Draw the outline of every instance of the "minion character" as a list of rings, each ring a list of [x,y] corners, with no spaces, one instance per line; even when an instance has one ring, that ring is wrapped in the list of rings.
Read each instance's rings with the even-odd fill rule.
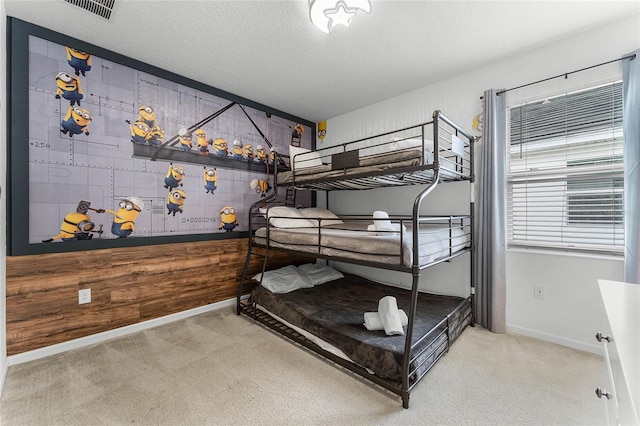
[[[256,149],[257,155],[256,154],[256,159],[259,164],[266,164],[267,160],[267,155],[266,150],[263,145],[258,145]]]
[[[157,125],[156,120],[156,114],[152,107],[146,106],[139,106],[139,113],[138,117],[135,121],[142,121],[146,123],[149,128],[152,128]]]
[[[473,117],[472,126],[473,130],[474,130],[481,133],[483,130],[483,114],[482,112]]]
[[[64,118],[61,122],[61,132],[64,134],[69,134],[70,138],[75,134],[85,133],[85,135],[89,135],[88,125],[92,118],[90,113],[86,109],[70,106]]]
[[[204,167],[203,177],[204,183],[204,188],[206,189],[206,193],[214,194],[215,189],[217,189],[217,172],[215,168]]]
[[[293,126],[292,138],[296,138],[299,139],[301,138],[303,133],[304,133],[304,127],[300,124],[295,124],[294,128]]]
[[[147,124],[143,121],[137,121],[132,125],[129,120],[124,120],[129,124],[131,136],[131,142],[139,144],[146,144],[148,136],[151,130]]]
[[[171,162],[166,176],[164,180],[164,187],[170,190],[170,192],[175,188],[179,186],[183,186],[182,180],[185,174],[184,168],[179,165],[174,165]]]
[[[65,72],[59,72],[56,76],[56,82],[57,88],[55,96],[56,99],[60,99],[61,95],[65,99],[69,101],[71,106],[77,103],[80,107],[80,102],[83,98],[83,95],[79,78],[75,75],[71,75]]]
[[[176,189],[169,192],[167,202],[168,214],[173,214],[174,217],[176,212],[183,213],[184,204],[186,197],[186,193],[180,189]]]
[[[196,137],[196,147],[198,150],[200,155],[208,155],[208,145],[210,145],[214,142],[211,139],[207,140],[205,131],[202,129],[197,129],[195,133]]]
[[[323,141],[326,135],[326,131],[327,123],[326,121],[321,121],[319,122],[318,123],[318,128],[317,132],[318,138],[322,141]]]
[[[154,146],[158,146],[162,144],[164,137],[165,132],[164,129],[157,125],[153,126],[155,127],[152,127],[146,137],[147,142],[151,145]]]
[[[244,158],[247,162],[252,163],[255,157],[255,154],[253,150],[253,146],[251,144],[247,144],[244,148]]]
[[[251,189],[255,191],[256,193],[261,194],[261,197],[265,197],[267,192],[269,192],[272,188],[269,182],[270,181],[264,180],[255,179],[251,180],[250,185]]]
[[[76,76],[80,75],[81,72],[84,77],[86,72],[91,70],[91,54],[67,46],[66,49],[67,56],[67,60],[69,64],[75,71]]]
[[[239,225],[236,219],[236,214],[234,208],[230,206],[226,206],[222,208],[220,214],[221,214],[219,230],[223,229],[227,232],[230,232]]]
[[[125,198],[120,201],[118,210],[114,211],[108,209],[103,211],[113,214],[114,218],[111,229],[111,233],[121,238],[125,238],[131,234],[134,230],[134,223],[138,215],[144,209],[144,203],[139,197],[131,196]]]
[[[103,232],[101,231],[93,231],[95,225],[89,216],[84,213],[74,212],[75,213],[70,213],[65,216],[61,225],[59,234],[47,240],[43,240],[43,242],[51,242],[57,239],[61,239],[63,241],[72,241],[89,240],[93,238],[92,232]]]
[[[214,145],[215,153],[220,157],[226,157],[228,154],[228,145],[226,139],[222,138],[218,138],[214,140]]]
[[[242,143],[239,139],[235,138],[232,144],[233,148],[233,158],[242,160],[243,158],[243,148]]]
[[[276,147],[271,147],[269,155],[269,165],[273,165],[275,163],[275,159],[277,154],[277,150]]]
[[[191,150],[193,145],[191,133],[185,128],[183,128],[178,132],[179,140],[179,146],[181,150],[185,151],[189,151]]]

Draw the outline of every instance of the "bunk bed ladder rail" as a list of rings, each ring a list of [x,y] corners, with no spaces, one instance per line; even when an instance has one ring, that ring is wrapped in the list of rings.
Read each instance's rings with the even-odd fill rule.
[[[433,191],[440,181],[439,148],[439,142],[440,120],[452,127],[455,131],[457,136],[459,130],[470,142],[470,151],[473,151],[472,146],[473,137],[467,133],[461,130],[458,126],[445,116],[437,109],[433,114],[433,178],[431,183],[415,197],[413,208],[413,240],[412,279],[412,285],[405,345],[402,363],[402,388],[401,395],[404,408],[408,408],[409,404],[410,390],[413,386],[410,382],[411,375],[410,364],[412,357],[412,348],[413,330],[417,305],[418,293],[420,274],[420,254],[418,249],[419,245],[419,236],[420,214],[422,204],[425,198]]]
[[[248,248],[244,266],[239,285],[237,295],[236,311],[237,315],[241,315],[242,305],[242,299],[247,276],[251,261],[254,256],[263,257],[263,262],[261,274],[264,274],[267,264],[269,248],[269,242],[268,225],[266,239],[267,243],[265,248],[257,249],[253,242],[255,229],[255,223],[253,219],[256,214],[255,212],[261,207],[268,204],[271,200],[277,200],[278,190],[278,185],[274,178],[273,191],[266,197],[253,203],[249,209],[248,219],[249,237]],[[274,177],[277,175],[278,163],[282,160],[277,152],[274,159]],[[254,305],[254,320],[256,310]],[[269,166],[267,163],[267,172]]]
[[[433,127],[434,150],[433,171],[433,180],[424,190],[417,195],[414,201],[412,221],[413,231],[412,237],[413,241],[412,278],[412,286],[407,328],[402,364],[402,391],[401,393],[403,408],[409,408],[409,401],[411,384],[410,381],[410,366],[414,323],[417,306],[418,291],[420,274],[419,261],[419,228],[420,222],[419,218],[422,202],[426,196],[434,190],[439,181],[438,144],[438,115],[436,110],[433,117],[434,118]]]

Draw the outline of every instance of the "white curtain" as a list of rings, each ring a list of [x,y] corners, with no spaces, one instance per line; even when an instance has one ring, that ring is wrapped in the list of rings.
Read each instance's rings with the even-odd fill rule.
[[[483,107],[484,120],[482,140],[482,168],[480,181],[477,229],[476,264],[476,322],[493,332],[502,333],[506,331],[506,195],[507,188],[506,171],[506,102],[504,93],[498,95],[499,90],[493,89],[484,92]]]
[[[624,146],[624,199],[625,221],[625,282],[640,284],[640,63],[640,49],[635,52],[635,57],[623,60],[623,124]]]

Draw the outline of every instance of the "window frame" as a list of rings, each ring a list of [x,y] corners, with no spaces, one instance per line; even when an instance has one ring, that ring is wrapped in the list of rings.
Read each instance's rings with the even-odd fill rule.
[[[551,95],[533,97],[529,100],[511,103],[507,109],[507,248],[527,248],[548,250],[595,253],[618,256],[624,254],[624,208],[623,204],[624,170],[622,151],[617,152],[603,159],[596,157],[604,143],[621,151],[623,145],[621,113],[616,116],[618,105],[622,105],[621,94],[622,82],[618,79],[609,79],[604,83],[586,85],[582,88],[570,90],[560,90]],[[514,150],[522,150],[530,141],[519,139],[517,143],[512,143],[512,110],[530,105],[542,105],[545,100],[567,97],[576,94],[594,92],[601,88],[611,91],[615,104],[612,126],[603,132],[596,131],[588,132],[583,143],[590,140],[597,141],[594,158],[583,157],[572,161],[565,158],[563,166],[540,170],[524,167],[512,170]],[[559,227],[556,231],[550,231],[547,238],[542,233],[533,237],[525,235],[527,232],[544,229],[544,224],[536,224],[536,216],[528,212],[529,206],[523,207],[524,213],[518,218],[518,185],[522,184],[521,192],[530,196],[529,182],[537,182],[544,189],[544,180],[551,184],[561,182],[565,191],[550,191],[546,194],[562,196],[563,200],[555,203],[561,206],[554,211],[558,216],[548,222]],[[611,195],[613,201],[608,215],[614,215],[609,224],[603,221],[602,226],[598,226],[598,211],[594,211],[593,217],[589,217],[589,193],[597,198],[603,194]],[[553,136],[549,141],[543,136],[536,142],[542,153],[553,151],[548,145],[545,149],[544,144],[561,147],[563,151],[570,151],[574,142],[568,142],[572,133],[568,131],[564,137]],[[607,244],[598,244],[598,236],[588,243],[579,242],[580,235],[588,235],[589,230],[607,232],[607,228],[611,229],[607,237],[600,238]],[[576,200],[583,205],[587,219],[580,222],[575,207]],[[598,177],[604,175],[612,182],[605,188],[597,184]],[[597,139],[597,133],[610,134],[610,138]],[[579,170],[590,179],[584,180],[573,171]],[[580,184],[588,185],[590,181],[595,186],[591,188],[578,188]],[[532,157],[532,153],[526,153],[523,165]],[[563,233],[576,232],[573,237],[565,237]],[[547,156],[546,162],[551,162],[552,156]],[[527,122],[523,117],[518,125]],[[573,182],[579,185],[571,188]],[[577,196],[571,201],[571,195]],[[524,228],[518,227],[524,222]],[[573,201],[574,208],[570,208]]]

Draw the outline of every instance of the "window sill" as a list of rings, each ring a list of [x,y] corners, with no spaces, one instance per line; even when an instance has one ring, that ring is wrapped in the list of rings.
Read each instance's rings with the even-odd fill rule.
[[[619,253],[619,254],[599,252],[589,251],[579,251],[559,248],[555,249],[549,248],[548,249],[535,247],[513,246],[507,247],[507,252],[518,253],[524,253],[545,255],[573,257],[578,258],[608,260],[624,262],[624,253]]]

